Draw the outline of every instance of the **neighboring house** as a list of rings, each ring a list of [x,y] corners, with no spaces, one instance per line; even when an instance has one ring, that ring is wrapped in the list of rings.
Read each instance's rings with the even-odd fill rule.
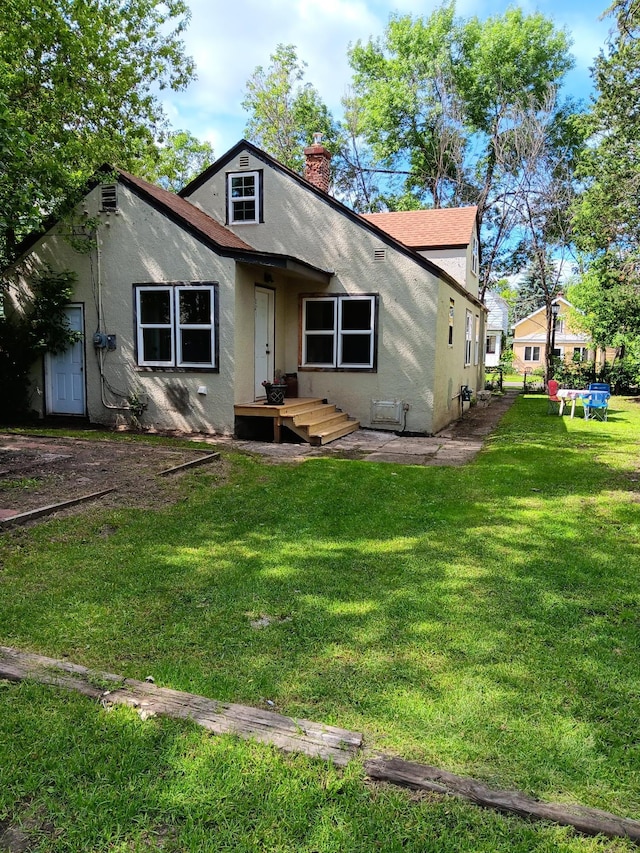
[[[488,311],[487,326],[485,340],[485,367],[494,367],[499,365],[502,353],[502,347],[508,333],[509,325],[509,310],[507,301],[492,291],[487,291],[485,295],[485,304]]]
[[[13,272],[14,287],[27,287],[30,274],[46,265],[75,271],[78,280],[73,303],[67,308],[70,322],[85,338],[63,355],[49,355],[34,373],[33,405],[41,415],[79,415],[101,424],[127,423],[143,402],[142,424],[151,428],[232,434],[246,417],[271,413],[254,405],[264,399],[263,380],[271,380],[276,370],[297,375],[299,398],[327,400],[367,427],[433,434],[461,415],[465,385],[473,392],[483,387],[485,308],[478,299],[476,209],[432,212],[445,222],[465,224],[435,246],[412,247],[398,239],[382,218],[359,216],[328,194],[330,155],[320,143],[306,149],[307,177],[299,176],[245,140],[240,142],[176,196],[121,170],[105,183],[91,185],[71,221],[57,223],[26,241]],[[292,419],[282,422],[298,431]],[[77,251],[84,238],[87,251]],[[322,441],[337,437],[327,432]]]
[[[570,322],[570,313],[573,307],[565,298],[559,297],[553,301],[560,307],[555,325],[554,348],[554,355],[568,363],[575,361],[595,361],[599,367],[607,360],[612,361],[615,354],[615,349],[596,350],[587,333],[572,330]],[[536,368],[545,368],[546,315],[544,306],[516,323],[514,327],[513,349],[514,353],[514,368],[521,372],[532,373]]]

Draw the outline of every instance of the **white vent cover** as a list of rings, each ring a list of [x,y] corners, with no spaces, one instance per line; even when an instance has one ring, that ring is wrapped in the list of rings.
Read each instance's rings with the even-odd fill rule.
[[[382,262],[386,260],[386,247],[374,248],[374,261],[378,262]]]
[[[402,421],[403,404],[402,401],[391,401],[371,400],[371,424],[401,425]]]
[[[244,169],[250,168],[249,167],[250,163],[249,159],[249,156],[245,154],[246,155],[241,155],[239,158],[239,168]]]

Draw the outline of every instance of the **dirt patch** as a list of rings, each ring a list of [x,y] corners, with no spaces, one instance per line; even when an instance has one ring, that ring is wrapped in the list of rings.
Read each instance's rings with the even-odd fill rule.
[[[215,452],[215,446],[208,450],[144,444],[140,442],[87,440],[57,437],[41,437],[0,434],[0,518],[59,503],[111,488],[116,490],[99,498],[101,505],[151,507],[173,502],[179,496],[181,472],[166,476],[158,476],[168,469],[201,459]],[[206,470],[222,475],[223,463],[218,459],[207,464]],[[65,512],[81,511],[84,503]]]

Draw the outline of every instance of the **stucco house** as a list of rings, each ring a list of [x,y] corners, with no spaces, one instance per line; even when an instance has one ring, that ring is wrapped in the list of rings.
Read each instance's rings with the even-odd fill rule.
[[[78,415],[108,426],[126,422],[143,406],[141,421],[144,427],[229,434],[250,431],[252,424],[273,425],[275,438],[283,426],[316,443],[325,443],[359,425],[431,435],[461,415],[465,388],[482,389],[486,309],[478,299],[476,209],[420,212],[426,228],[433,212],[443,224],[436,241],[421,233],[414,240],[383,215],[359,216],[329,194],[329,154],[319,142],[306,149],[306,176],[299,176],[250,143],[241,141],[177,195],[120,170],[92,184],[70,220],[55,223],[26,242],[13,273],[13,287],[28,287],[29,276],[46,264],[75,271],[77,282],[73,303],[67,307],[70,324],[83,333],[83,340],[62,355],[50,355],[34,370],[32,405],[41,415]],[[287,397],[283,408],[264,405],[264,383],[278,371],[296,377],[298,398]],[[330,411],[308,413],[326,401]],[[323,426],[309,428],[315,417]]]
[[[612,361],[615,355],[615,349],[595,349],[589,336],[585,333],[571,328],[570,313],[573,309],[572,304],[560,295],[553,302],[558,305],[558,315],[555,322],[554,355],[568,363],[575,361],[595,361],[597,366],[603,365],[605,360]],[[541,307],[516,323],[514,329],[513,351],[514,355],[514,368],[520,372],[530,373],[545,366],[546,317],[545,308]]]
[[[502,353],[502,348],[507,336],[509,328],[509,307],[505,299],[493,292],[487,291],[485,295],[485,304],[488,310],[487,324],[485,340],[485,367],[495,367],[499,365]]]

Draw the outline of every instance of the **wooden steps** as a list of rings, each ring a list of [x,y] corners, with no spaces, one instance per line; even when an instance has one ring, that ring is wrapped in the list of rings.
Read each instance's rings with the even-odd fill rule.
[[[279,443],[281,439],[281,427],[285,426],[300,438],[314,446],[321,446],[351,433],[359,429],[359,421],[350,418],[347,413],[341,411],[334,405],[321,398],[285,398],[283,405],[269,405],[260,403],[242,404],[234,406],[236,416],[261,417],[271,417],[274,421],[274,442]]]
[[[288,413],[282,416],[282,425],[286,427],[313,446],[321,446],[353,432],[359,428],[359,422],[349,418],[348,414],[337,410],[336,406],[320,400],[304,406],[296,411]]]

